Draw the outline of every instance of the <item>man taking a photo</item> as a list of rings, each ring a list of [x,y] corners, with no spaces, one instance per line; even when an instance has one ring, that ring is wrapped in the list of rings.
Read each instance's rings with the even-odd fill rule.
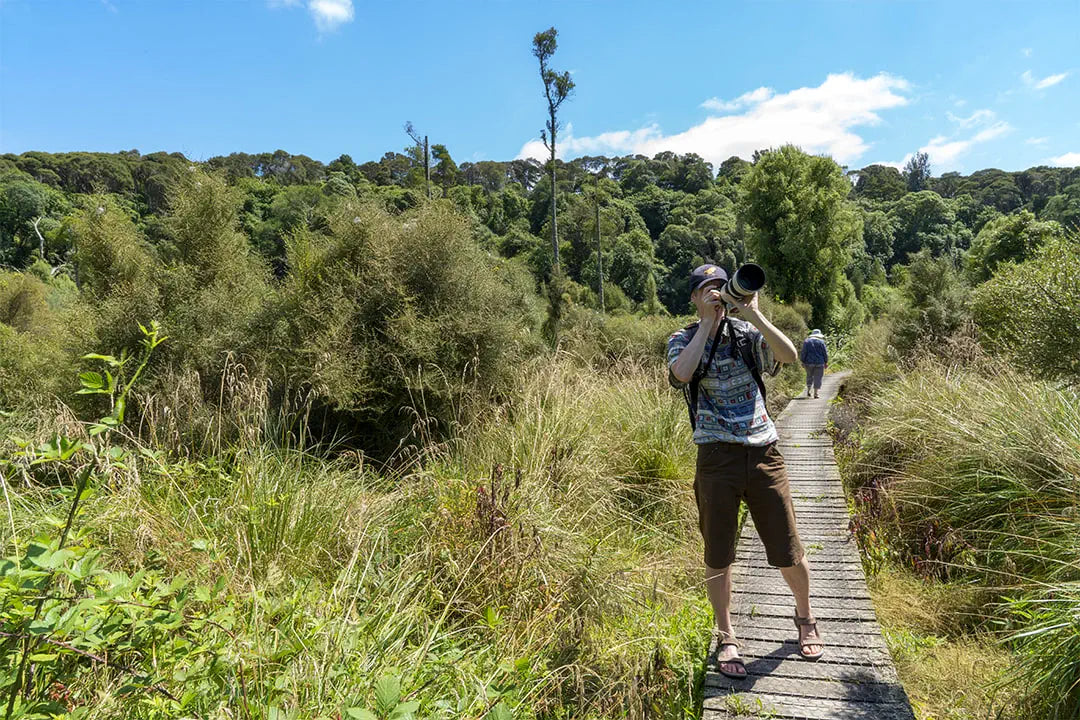
[[[720,267],[708,263],[693,270],[690,281],[691,297],[701,320],[671,335],[668,344],[669,381],[677,388],[690,387],[691,416],[698,453],[694,487],[699,516],[699,527],[704,538],[707,590],[720,634],[719,671],[728,677],[741,678],[747,675],[730,615],[732,585],[731,566],[734,561],[739,503],[745,500],[771,566],[778,567],[795,598],[795,624],[799,633],[800,655],[811,660],[820,658],[824,647],[809,606],[809,566],[797,532],[784,459],[777,448],[778,432],[766,409],[761,373],[777,374],[780,364],[798,360],[794,344],[759,312],[756,293],[742,301],[722,291],[728,274]],[[741,319],[729,318],[725,303],[729,304]]]

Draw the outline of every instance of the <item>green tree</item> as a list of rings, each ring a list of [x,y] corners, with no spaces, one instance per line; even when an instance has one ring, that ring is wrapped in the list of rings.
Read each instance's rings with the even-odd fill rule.
[[[323,192],[328,195],[347,197],[356,197],[356,193],[355,189],[350,183],[344,172],[336,171],[331,171],[326,181],[323,186]]]
[[[737,156],[732,156],[721,163],[716,178],[717,182],[726,181],[734,185],[738,185],[749,172],[751,168],[751,163]]]
[[[407,148],[407,151],[412,157],[414,161],[423,171],[423,176],[425,192],[425,196],[430,200],[431,196],[430,182],[431,180],[431,156],[427,134],[421,137],[409,120],[404,127],[405,131],[414,142],[414,146]]]
[[[1080,321],[1080,237],[1074,233],[1069,237],[1054,237],[1036,251],[1033,259],[1014,265],[1005,265],[992,279],[975,289],[973,307],[981,338],[985,345],[1006,355],[1015,362],[1044,378],[1065,380],[1074,383],[1080,382]]]
[[[445,145],[441,144],[433,144],[431,154],[436,163],[432,171],[432,176],[436,183],[445,189],[457,184],[460,172]]]
[[[974,240],[965,259],[965,270],[973,285],[987,280],[996,272],[998,265],[1004,262],[1020,262],[1030,259],[1037,249],[1053,238],[1064,237],[1064,229],[1055,221],[1039,221],[1032,212],[1025,210],[1015,214],[1001,217],[986,224]]]
[[[46,238],[57,224],[56,218],[66,211],[68,204],[62,193],[48,186],[33,180],[22,174],[14,174],[0,180],[0,263],[20,268],[29,264],[32,253],[36,250],[42,254],[42,259],[47,261],[48,248]]]
[[[790,144],[762,154],[740,186],[740,211],[751,231],[750,246],[755,257],[767,270],[770,286],[779,298],[787,302],[804,297],[813,306],[813,322],[818,325],[828,325],[833,319],[837,301],[836,291],[848,262],[852,245],[861,241],[862,226],[853,205],[847,198],[851,185],[840,167],[829,158],[809,155]]]
[[[1002,213],[1008,214],[1024,206],[1024,197],[1016,182],[1015,174],[992,168],[975,172],[964,180],[958,192],[971,194],[981,205],[992,206]]]
[[[897,200],[907,192],[907,186],[900,172],[894,167],[879,165],[871,165],[858,171],[858,177],[854,190],[856,196],[881,201]]]
[[[932,191],[924,191],[907,194],[893,205],[889,212],[889,218],[894,230],[893,256],[890,265],[907,262],[908,255],[926,248],[935,256],[950,253],[955,249],[964,249],[969,242],[970,232],[957,219],[951,204]]]
[[[1059,193],[1050,197],[1047,201],[1040,216],[1044,219],[1056,221],[1067,227],[1074,228],[1080,227],[1080,181],[1066,187]]]
[[[888,214],[879,210],[873,210],[863,213],[863,234],[864,244],[867,254],[872,258],[878,259],[883,263],[890,261],[893,256],[893,245],[895,232]]]
[[[909,160],[906,164],[903,173],[903,177],[907,187],[910,192],[918,192],[927,189],[931,174],[928,154],[924,152],[916,152]]]
[[[641,192],[631,195],[628,199],[635,206],[646,225],[650,234],[654,239],[658,239],[663,230],[670,221],[670,213],[683,197],[677,191],[664,190],[654,184],[646,186]]]

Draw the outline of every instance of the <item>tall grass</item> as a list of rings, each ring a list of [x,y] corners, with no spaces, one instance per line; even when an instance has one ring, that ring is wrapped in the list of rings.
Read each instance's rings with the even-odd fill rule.
[[[863,538],[924,575],[990,587],[999,602],[985,608],[989,628],[1000,630],[1019,652],[1017,679],[1038,717],[1075,718],[1080,710],[1080,627],[1076,589],[1080,576],[1080,398],[1075,390],[1041,382],[989,360],[958,367],[927,359],[882,385],[865,401],[868,414],[859,432],[857,452],[847,462],[849,480],[854,484]]]
[[[246,717],[333,717],[345,707],[369,705],[375,680],[386,674],[402,677],[404,695],[420,702],[419,716],[435,718],[481,717],[501,701],[519,717],[687,717],[692,713],[709,627],[709,610],[700,587],[700,549],[690,488],[692,449],[681,403],[655,364],[626,362],[601,373],[566,356],[526,372],[510,400],[463,426],[456,440],[432,446],[414,465],[394,471],[373,467],[357,454],[341,453],[333,460],[266,441],[260,432],[235,432],[231,443],[191,458],[131,437],[123,461],[109,464],[78,521],[115,570],[147,571],[166,579],[187,575],[210,585],[220,576],[236,621],[224,651],[240,683],[223,680],[183,711],[120,689],[128,682],[121,671],[89,672],[74,667],[65,687],[85,718]],[[63,511],[60,499],[25,467],[8,476],[1,544],[8,550],[49,529],[49,518]],[[162,652],[150,668],[152,680],[182,694],[184,663]],[[43,440],[55,423],[44,415],[35,420],[7,418],[33,440]]]

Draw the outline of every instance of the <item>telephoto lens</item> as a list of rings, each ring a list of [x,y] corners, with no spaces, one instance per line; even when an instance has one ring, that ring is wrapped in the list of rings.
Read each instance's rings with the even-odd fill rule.
[[[733,275],[726,283],[724,287],[726,293],[741,301],[748,298],[763,287],[766,281],[766,274],[762,267],[754,263],[746,263],[737,269]]]

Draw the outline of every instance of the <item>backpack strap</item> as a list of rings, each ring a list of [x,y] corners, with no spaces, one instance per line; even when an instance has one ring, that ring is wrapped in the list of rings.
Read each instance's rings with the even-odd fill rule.
[[[732,355],[734,359],[736,351],[748,368],[760,391],[763,403],[767,408],[767,393],[764,382],[753,351],[752,342],[748,334],[742,333],[737,333],[733,324],[728,317],[729,330],[733,339],[732,348]]]
[[[715,356],[716,350],[720,343],[720,337],[711,338],[712,345],[704,366],[699,363],[689,382],[684,388],[684,396],[687,403],[691,426],[692,430],[696,430],[696,413],[700,380],[706,376]],[[685,329],[693,328],[700,323],[693,323]]]

